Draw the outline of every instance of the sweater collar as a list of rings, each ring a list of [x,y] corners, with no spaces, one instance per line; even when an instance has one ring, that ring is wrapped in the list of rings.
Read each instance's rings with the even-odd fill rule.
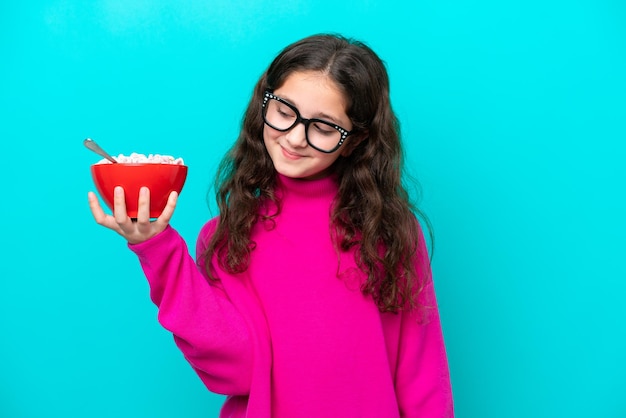
[[[287,177],[281,174],[277,173],[277,183],[278,189],[283,196],[284,197],[295,197],[311,199],[322,198],[334,198],[338,191],[338,183],[335,175],[330,175],[319,179],[311,180],[299,179]]]

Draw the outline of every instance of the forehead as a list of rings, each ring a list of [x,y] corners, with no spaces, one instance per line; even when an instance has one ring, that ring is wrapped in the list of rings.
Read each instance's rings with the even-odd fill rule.
[[[288,101],[298,108],[301,113],[306,114],[316,114],[320,112],[328,113],[341,120],[348,120],[346,112],[348,103],[347,98],[337,83],[326,74],[316,71],[299,71],[291,74],[285,79],[281,86],[274,90],[274,94]]]

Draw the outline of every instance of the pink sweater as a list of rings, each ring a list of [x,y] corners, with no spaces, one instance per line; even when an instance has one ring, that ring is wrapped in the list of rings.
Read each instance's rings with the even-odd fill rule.
[[[303,417],[382,418],[403,417],[430,418],[453,417],[453,406],[448,367],[432,281],[425,289],[422,299],[434,307],[425,322],[416,313],[380,314],[372,299],[360,293],[359,285],[365,276],[356,266],[352,253],[337,255],[329,236],[329,207],[337,191],[337,184],[330,177],[312,182],[279,177],[283,206],[273,229],[261,222],[253,228],[252,238],[256,243],[249,268],[243,274],[233,275],[221,270],[213,260],[221,281],[210,283],[189,253],[185,242],[172,227],[144,243],[129,246],[138,256],[151,288],[151,298],[159,309],[158,318],[163,327],[172,332],[177,345],[209,390],[228,396],[219,416],[260,418]],[[197,243],[197,255],[201,254],[216,225],[214,218],[202,228]]]

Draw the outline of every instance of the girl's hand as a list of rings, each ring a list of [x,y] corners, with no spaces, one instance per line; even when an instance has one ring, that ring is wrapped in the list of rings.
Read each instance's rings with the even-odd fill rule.
[[[174,191],[170,193],[166,206],[162,213],[155,221],[151,222],[149,215],[150,192],[147,187],[141,187],[138,200],[138,212],[136,222],[127,216],[124,193],[123,187],[117,186],[114,191],[114,202],[113,215],[109,215],[105,214],[94,192],[88,192],[89,206],[96,223],[112,230],[116,232],[126,239],[130,244],[136,244],[147,240],[161,232],[167,227],[172,216],[177,203],[178,193]]]

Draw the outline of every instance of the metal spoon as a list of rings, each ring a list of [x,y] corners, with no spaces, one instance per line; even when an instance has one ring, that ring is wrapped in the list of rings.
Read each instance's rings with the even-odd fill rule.
[[[113,163],[117,163],[117,161],[110,155],[101,148],[96,142],[89,138],[85,138],[87,139],[84,139],[83,143],[87,148],[108,160]]]

